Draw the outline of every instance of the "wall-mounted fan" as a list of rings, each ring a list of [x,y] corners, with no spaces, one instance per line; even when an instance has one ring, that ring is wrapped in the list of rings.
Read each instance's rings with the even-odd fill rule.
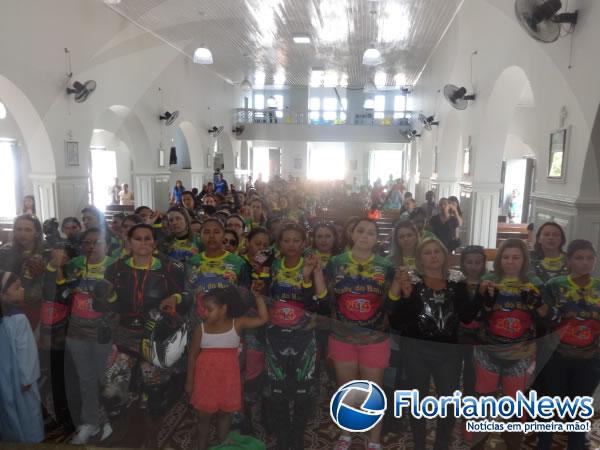
[[[232,129],[232,133],[236,135],[237,136],[239,136],[244,132],[245,128],[243,125],[237,125]]]
[[[163,114],[159,116],[160,121],[164,120],[166,126],[170,126],[171,125],[175,122],[179,115],[179,111],[175,111],[171,112],[167,111]]]
[[[419,120],[421,123],[424,129],[428,130],[426,131],[430,131],[432,130],[432,126],[437,126],[439,125],[439,121],[435,121],[434,115],[430,116],[426,116],[423,114],[419,114]]]
[[[400,130],[401,135],[405,137],[407,140],[411,142],[416,138],[422,136],[414,129],[407,129],[405,130]]]
[[[68,86],[66,90],[68,94],[74,94],[74,98],[75,102],[80,103],[84,102],[95,90],[97,86],[97,82],[93,80],[89,80],[83,83],[77,81],[73,82],[72,88]]]
[[[527,32],[530,36],[539,41],[546,43],[551,43],[556,41],[561,35],[561,23],[568,23],[575,27],[578,17],[578,11],[567,13],[557,14],[562,7],[561,0],[515,0],[515,13],[520,24]]]
[[[452,106],[456,109],[461,110],[465,110],[468,105],[468,101],[472,101],[475,100],[476,96],[475,94],[467,94],[466,88],[462,87],[458,87],[451,84],[448,84],[444,87],[443,92],[445,97]]]
[[[209,136],[210,134],[213,138],[217,138],[222,132],[224,128],[224,126],[216,127],[218,126],[214,126],[208,130]]]

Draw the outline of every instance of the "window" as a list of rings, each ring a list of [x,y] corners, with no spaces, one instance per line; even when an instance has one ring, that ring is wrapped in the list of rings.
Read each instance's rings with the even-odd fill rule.
[[[278,94],[273,96],[275,98],[276,102],[276,109],[277,109],[276,113],[276,117],[278,118],[282,118],[283,116],[284,103],[283,99],[283,95]]]
[[[117,175],[116,152],[108,150],[102,147],[91,148],[92,170],[92,182],[93,204],[103,212],[106,206],[112,202],[111,188]]]
[[[309,148],[308,163],[308,178],[312,180],[340,180],[345,178],[345,148],[344,144],[336,143],[311,143]]]
[[[320,106],[321,102],[319,97],[311,97],[309,100],[309,118],[311,122],[318,122],[320,118]]]
[[[263,109],[265,108],[265,104],[264,95],[262,94],[255,94],[254,99],[254,109]]]
[[[399,150],[374,150],[370,152],[369,177],[369,183],[374,184],[377,179],[381,179],[382,183],[386,183],[391,173],[393,179],[402,178],[403,158],[403,151]]]
[[[394,119],[397,119],[405,117],[405,113],[404,113],[406,106],[406,101],[407,97],[403,95],[396,95],[394,98]]]
[[[383,119],[384,117],[385,105],[385,95],[376,95],[374,98],[374,112],[375,110],[374,118],[377,119]]]
[[[324,109],[323,117],[325,121],[332,121],[336,120],[336,115],[337,107],[338,103],[337,102],[337,98],[333,97],[325,97],[323,100],[323,111]]]
[[[0,203],[0,217],[13,220],[17,213],[16,198],[15,157],[13,143],[8,141],[0,141],[0,161],[3,161],[0,165],[0,190],[3,194]]]
[[[265,147],[252,147],[253,169],[253,179],[258,180],[260,175],[262,181],[267,182],[269,181],[270,170],[269,153],[269,148]]]

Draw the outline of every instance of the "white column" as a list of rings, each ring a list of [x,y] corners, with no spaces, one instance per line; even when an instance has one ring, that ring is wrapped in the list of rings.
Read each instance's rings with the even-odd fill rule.
[[[472,210],[469,220],[470,228],[471,244],[481,245],[487,248],[495,248],[496,244],[500,190],[503,184],[497,183],[478,183],[473,185]]]
[[[34,173],[29,175],[33,185],[37,217],[42,221],[50,218],[57,217],[58,208],[57,208],[56,185],[56,176],[49,174],[38,174]]]
[[[192,172],[190,173],[191,181],[191,186],[194,187],[198,188],[199,192],[202,190],[202,186],[203,186],[206,175],[204,172]]]
[[[135,202],[136,207],[142,206],[147,206],[154,209],[154,176],[150,174],[134,174],[135,192],[134,190]]]

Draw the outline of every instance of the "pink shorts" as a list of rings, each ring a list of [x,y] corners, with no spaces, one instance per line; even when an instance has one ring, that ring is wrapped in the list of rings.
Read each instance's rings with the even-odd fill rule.
[[[359,366],[376,369],[383,369],[389,367],[390,353],[390,339],[386,338],[384,341],[370,344],[351,344],[340,341],[330,336],[328,342],[329,356],[333,361],[344,362],[357,362]]]

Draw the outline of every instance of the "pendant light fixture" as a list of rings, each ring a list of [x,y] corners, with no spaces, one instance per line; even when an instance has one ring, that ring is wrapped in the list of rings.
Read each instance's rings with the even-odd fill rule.
[[[244,80],[240,83],[240,87],[243,91],[247,92],[252,91],[253,87],[251,83],[248,79],[248,74],[249,66],[248,59],[248,54],[244,54],[243,57],[244,57],[245,69],[245,75]]]
[[[213,64],[213,57],[211,52],[208,48],[204,47],[200,47],[195,50],[193,57],[193,62],[197,64],[201,64],[206,65]]]
[[[213,63],[213,57],[211,51],[203,43],[202,46],[198,47],[195,51],[193,55],[193,62],[197,64],[208,65]],[[198,13],[202,21],[205,13],[201,11]]]
[[[383,62],[381,54],[379,50],[375,46],[375,42],[373,42],[370,47],[366,49],[363,55],[362,61],[363,65],[371,66],[375,66],[380,64]],[[375,14],[378,12],[374,10],[370,10],[373,26],[373,30],[375,30],[376,26]]]

